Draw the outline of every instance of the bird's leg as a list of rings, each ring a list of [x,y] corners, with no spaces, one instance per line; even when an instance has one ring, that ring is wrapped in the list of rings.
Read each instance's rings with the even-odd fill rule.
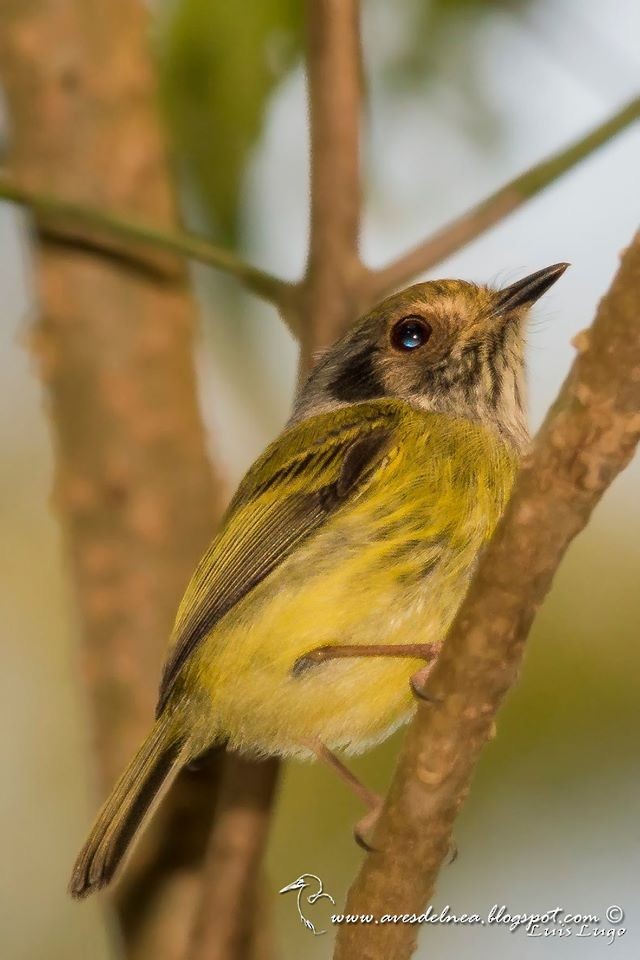
[[[353,830],[354,839],[359,846],[367,852],[375,852],[375,848],[366,839],[372,832],[378,820],[383,804],[383,798],[360,781],[350,769],[330,750],[319,740],[309,739],[304,741],[304,745],[314,753],[316,757],[329,765],[367,807],[367,812],[356,823]],[[448,866],[458,858],[458,848],[453,838],[450,842]]]
[[[427,664],[411,676],[409,683],[412,692],[417,699],[430,703],[436,703],[440,701],[428,693],[425,689],[425,685],[429,675],[435,663],[436,655],[433,660]]]
[[[354,837],[358,845],[370,853],[373,849],[365,839],[374,827],[379,815],[383,801],[381,796],[363,784],[347,766],[330,750],[320,740],[306,740],[305,745],[314,752],[318,758],[328,764],[368,808],[367,812],[356,824],[354,828]]]
[[[317,758],[327,763],[350,788],[368,808],[378,808],[381,802],[380,796],[365,785],[356,776],[335,754],[320,741],[315,739],[305,740],[305,745],[315,754]]]
[[[441,648],[441,643],[426,643],[424,644],[377,644],[365,645],[359,644],[326,646],[315,648],[296,660],[292,669],[292,675],[297,678],[313,667],[333,659],[347,658],[382,657],[421,659],[429,661],[426,666],[415,673],[410,680],[411,689],[415,696],[428,701],[432,699],[423,692],[424,684]]]
[[[426,643],[422,644],[351,644],[329,645],[315,648],[297,659],[293,665],[292,672],[293,676],[299,676],[312,667],[333,659],[383,657],[421,659],[430,660],[436,656],[440,648],[440,644]]]

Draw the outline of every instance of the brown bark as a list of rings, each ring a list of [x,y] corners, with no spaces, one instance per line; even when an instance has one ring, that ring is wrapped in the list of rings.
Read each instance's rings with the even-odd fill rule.
[[[302,368],[308,367],[314,350],[334,340],[372,300],[421,272],[502,218],[636,118],[640,109],[638,100],[553,159],[539,164],[455,223],[381,271],[366,271],[358,256],[360,207],[359,134],[362,77],[357,0],[308,0],[308,59],[311,136],[311,230],[306,277],[297,285],[285,284],[198,238],[174,231],[175,209],[155,106],[153,73],[145,43],[146,20],[142,6],[127,0],[1,0],[0,66],[14,120],[13,167],[20,181],[0,194],[36,208],[40,242],[36,272],[43,313],[33,339],[50,398],[58,453],[58,500],[73,558],[85,630],[87,686],[96,705],[97,743],[106,787],[147,728],[166,636],[180,591],[211,531],[217,508],[196,407],[190,349],[192,310],[181,267],[169,254],[179,252],[231,273],[250,289],[277,304],[302,343]],[[214,764],[207,776],[186,775],[155,827],[162,844],[148,841],[120,890],[121,915],[132,954],[180,956],[198,888],[196,868],[209,818]],[[200,956],[239,957],[249,941],[246,906],[255,896],[250,882],[266,839],[266,816],[277,773],[276,762],[254,767],[231,757],[223,780],[220,822],[210,841],[207,888],[193,942]],[[215,929],[203,922],[209,904],[223,904],[232,921]],[[420,759],[418,780],[408,765],[408,796],[418,796],[431,775]],[[221,860],[230,855],[234,881],[225,896]],[[447,716],[449,700],[437,715]]]
[[[93,731],[92,739],[101,793],[107,790],[150,727],[162,657],[180,593],[212,532],[221,503],[220,486],[209,465],[197,403],[192,352],[194,309],[182,264],[166,253],[129,256],[127,248],[109,249],[77,241],[50,222],[34,221],[34,270],[40,314],[33,326],[32,345],[46,390],[56,454],[55,501],[69,549],[80,612],[82,639],[82,674]],[[163,227],[175,224],[176,210],[162,130],[158,119],[153,67],[147,44],[148,20],[144,5],[134,0],[0,0],[0,76],[7,96],[11,123],[11,167],[20,186],[47,191],[109,211],[135,212]],[[154,957],[178,957],[185,940],[194,864],[182,861],[180,874],[166,869],[153,900],[163,905],[162,938]],[[152,935],[160,917],[148,909],[141,925],[126,899],[121,903],[131,957]],[[143,892],[136,883],[137,868],[172,858],[149,840],[128,876],[127,889],[138,898]],[[199,804],[207,820],[209,803]]]
[[[310,132],[310,239],[306,275],[299,289],[298,306],[303,369],[309,367],[314,351],[333,342],[360,313],[359,293],[364,270],[358,255],[361,203],[360,160],[359,143],[361,118],[362,72],[358,0],[307,0],[307,72]]]
[[[344,329],[345,317],[354,317],[386,294],[430,269],[500,222],[640,118],[640,97],[630,103],[563,149],[535,164],[466,212],[384,267],[372,271],[354,260],[357,219],[351,205],[347,206],[343,234],[348,239],[345,272],[348,282],[329,314],[314,307],[310,316],[306,313],[308,288],[304,281],[289,283],[266,273],[201,237],[182,231],[161,229],[154,223],[108,212],[82,203],[74,203],[60,196],[30,189],[0,175],[0,198],[28,207],[80,245],[96,245],[116,255],[125,253],[127,260],[153,260],[153,250],[174,252],[234,276],[245,288],[277,306],[294,335],[300,337],[311,316],[317,328],[338,335]],[[334,297],[331,272],[316,274],[315,281],[322,294]],[[350,163],[352,186],[358,188]],[[306,352],[311,355],[315,345],[311,341]],[[323,242],[329,252],[333,254],[332,244]],[[309,342],[315,338],[305,334]]]
[[[251,943],[252,937],[264,942],[263,913],[259,910],[260,870],[268,835],[271,809],[275,794],[279,765],[276,759],[258,764],[236,755],[228,755],[220,787],[213,834],[209,843],[205,872],[208,882],[204,884],[193,930],[190,954],[191,960],[228,960],[252,955]]]
[[[484,555],[426,686],[431,703],[421,703],[405,740],[388,797],[372,842],[377,852],[368,855],[347,897],[346,914],[421,914],[433,892],[438,872],[449,848],[454,820],[465,798],[479,754],[491,734],[497,710],[518,675],[530,626],[570,542],[583,529],[602,494],[630,459],[640,438],[640,327],[637,316],[640,293],[640,233],[624,255],[612,287],[600,304],[593,327],[576,338],[578,357],[522,468],[507,511]],[[348,924],[339,929],[335,954],[336,960],[357,957],[361,960],[403,960],[413,953],[420,925],[401,923],[380,925]]]
[[[360,211],[359,129],[362,75],[358,0],[307,0],[307,61],[311,151],[310,238],[306,276],[279,305],[290,327],[298,332],[301,345],[300,375],[311,365],[314,351],[329,344],[351,324],[358,314],[359,283],[364,272],[358,254]],[[246,906],[255,901],[256,868],[265,843],[280,764],[275,760],[255,764],[229,757],[220,783],[222,816],[216,817],[207,855],[204,890],[197,913],[189,955],[191,960],[240,960],[246,956],[252,913]],[[212,922],[213,917],[224,917],[224,922]]]

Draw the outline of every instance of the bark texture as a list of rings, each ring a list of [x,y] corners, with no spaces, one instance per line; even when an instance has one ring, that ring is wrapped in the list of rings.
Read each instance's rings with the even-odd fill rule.
[[[125,244],[104,246],[98,237],[80,242],[54,223],[35,218],[33,275],[39,304],[30,339],[46,391],[56,456],[55,501],[71,557],[82,631],[82,674],[93,730],[91,755],[96,759],[101,794],[108,789],[150,727],[161,662],[180,593],[212,533],[221,504],[219,484],[210,467],[197,402],[192,349],[194,309],[182,263],[166,253],[131,253]],[[164,227],[176,223],[176,208],[163,133],[158,116],[153,65],[147,45],[148,18],[144,5],[133,0],[0,0],[0,75],[10,110],[10,166],[19,185],[56,194],[109,211],[134,212]],[[177,957],[186,938],[188,890],[194,867],[174,850],[160,848],[150,837],[133,866],[126,887],[134,900],[121,902],[130,955],[140,955],[143,943],[156,942],[155,957]],[[153,860],[180,865],[180,871],[165,869],[151,900],[135,883]],[[151,901],[163,903],[161,936]],[[144,918],[130,907],[145,900]]]
[[[310,134],[310,236],[306,275],[298,289],[298,327],[302,350],[301,365],[303,371],[311,365],[313,354],[339,337],[360,312],[360,286],[364,270],[358,254],[361,209],[360,140],[362,81],[359,10],[359,0],[307,0],[307,76]]]
[[[367,857],[347,897],[346,914],[421,914],[434,891],[437,875],[449,848],[453,823],[465,798],[480,752],[492,733],[496,713],[507,691],[517,679],[530,626],[569,544],[585,526],[595,505],[618,473],[628,464],[640,437],[640,233],[623,256],[619,272],[600,305],[593,326],[575,339],[578,357],[521,470],[508,509],[484,555],[426,686],[429,703],[422,702],[405,740],[385,807],[373,840],[376,851]],[[420,925],[399,923],[380,925],[350,924],[339,928],[335,959],[404,960],[413,953]]]
[[[139,0],[0,0],[0,72],[12,119],[11,181],[0,177],[0,196],[33,207],[38,244],[34,272],[42,310],[31,337],[49,399],[57,462],[56,499],[70,549],[82,616],[84,677],[92,710],[102,790],[107,789],[149,727],[166,639],[181,591],[213,529],[222,498],[207,461],[196,401],[191,350],[193,307],[177,252],[233,274],[249,290],[276,304],[302,344],[301,370],[375,300],[475,238],[639,117],[638,99],[557,155],[536,165],[453,223],[380,270],[367,270],[358,253],[361,199],[359,148],[362,82],[358,0],[307,0],[307,48],[311,154],[310,244],[305,278],[286,284],[201,239],[175,230],[176,212],[146,39],[147,15]],[[581,356],[522,476],[508,517],[488,551],[430,683],[433,705],[421,707],[406,743],[371,857],[350,893],[348,911],[418,910],[430,896],[455,815],[500,701],[517,673],[526,631],[564,550],[638,439],[640,356],[631,318],[640,287],[637,240],[589,336],[583,337]],[[220,757],[203,771],[183,775],[117,892],[129,956],[172,960],[183,955],[196,900],[202,895],[190,943],[193,957],[229,960],[258,955],[265,942],[262,920],[251,930],[257,868],[264,845],[279,764],[228,759],[221,780],[218,824],[210,839],[204,889],[198,874]],[[337,957],[400,958],[412,952],[414,926],[349,926],[338,933]],[[225,923],[211,924],[212,911],[221,911]]]
[[[278,778],[279,763],[275,759],[258,764],[236,754],[227,756],[219,793],[214,829],[209,843],[205,871],[208,881],[204,885],[193,929],[190,953],[191,960],[227,960],[251,956],[256,960],[267,960],[270,940],[264,929],[264,910],[260,909],[262,890],[258,881],[269,830],[271,810]]]
[[[310,120],[310,236],[306,275],[301,282],[289,288],[279,302],[283,317],[300,339],[300,376],[304,375],[313,362],[313,353],[336,339],[358,316],[359,281],[364,271],[358,255],[361,204],[359,138],[362,72],[358,0],[307,0],[307,79]],[[276,759],[256,763],[228,756],[220,783],[220,807],[209,842],[205,871],[205,881],[190,944],[189,960],[245,960],[250,942],[254,951],[261,939],[261,921],[252,929],[252,905],[259,897],[256,887],[257,870],[267,839],[269,819],[281,763]]]
[[[564,148],[528,168],[504,186],[387,265],[373,270],[360,263],[357,252],[359,215],[352,204],[360,189],[357,168],[347,156],[347,174],[336,180],[344,185],[336,190],[333,178],[317,175],[324,186],[324,205],[316,204],[318,214],[325,218],[325,227],[315,231],[315,265],[309,257],[306,277],[293,283],[274,277],[200,236],[188,232],[162,228],[150,221],[108,211],[83,203],[74,203],[65,197],[27,188],[0,174],[0,198],[28,207],[79,245],[97,245],[132,260],[153,257],[153,250],[173,252],[231,275],[249,291],[277,306],[293,334],[306,345],[307,360],[311,356],[315,345],[342,333],[345,324],[390,292],[426,272],[494,226],[637,121],[640,116],[640,98],[636,98]],[[317,265],[327,253],[346,266],[337,292],[332,285],[332,273]],[[357,123],[351,113],[350,132],[346,132],[344,111],[334,133],[343,148],[346,142],[358,149],[353,132]],[[345,258],[341,262],[327,238],[326,223],[329,219],[339,227]],[[325,215],[325,206],[333,194],[341,214],[334,219]],[[308,301],[312,282],[318,303],[331,301],[331,309],[324,312]],[[359,74],[352,72],[351,106],[358,104]],[[327,153],[330,139],[317,132],[314,139]],[[315,97],[314,110],[330,107],[331,99]],[[333,71],[328,70],[326,79],[319,69],[314,73],[318,83],[326,84]],[[308,329],[314,326],[328,335],[312,335]],[[322,44],[316,43],[310,49],[322,51]],[[351,39],[351,49],[359,49]]]

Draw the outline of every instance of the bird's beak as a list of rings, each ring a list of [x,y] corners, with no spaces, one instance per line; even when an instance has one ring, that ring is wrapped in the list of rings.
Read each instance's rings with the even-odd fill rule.
[[[503,289],[498,293],[497,312],[502,313],[508,312],[517,308],[530,306],[542,296],[563,274],[570,264],[565,262],[561,262],[535,272]]]
[[[279,895],[293,890],[299,889],[299,884],[298,880],[296,880],[279,890]]]

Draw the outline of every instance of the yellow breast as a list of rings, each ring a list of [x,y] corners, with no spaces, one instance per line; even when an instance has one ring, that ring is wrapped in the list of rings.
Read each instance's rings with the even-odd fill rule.
[[[398,442],[370,484],[221,620],[187,666],[189,687],[199,691],[191,723],[201,727],[203,743],[211,741],[212,728],[236,748],[288,755],[306,755],[304,739],[319,738],[330,748],[356,752],[383,738],[410,715],[413,704],[408,685],[409,676],[422,665],[419,661],[383,658],[329,661],[296,678],[290,673],[295,660],[316,647],[334,644],[421,643],[442,641],[463,596],[478,549],[491,534],[505,504],[515,473],[516,459],[507,447],[482,427],[409,411]]]

